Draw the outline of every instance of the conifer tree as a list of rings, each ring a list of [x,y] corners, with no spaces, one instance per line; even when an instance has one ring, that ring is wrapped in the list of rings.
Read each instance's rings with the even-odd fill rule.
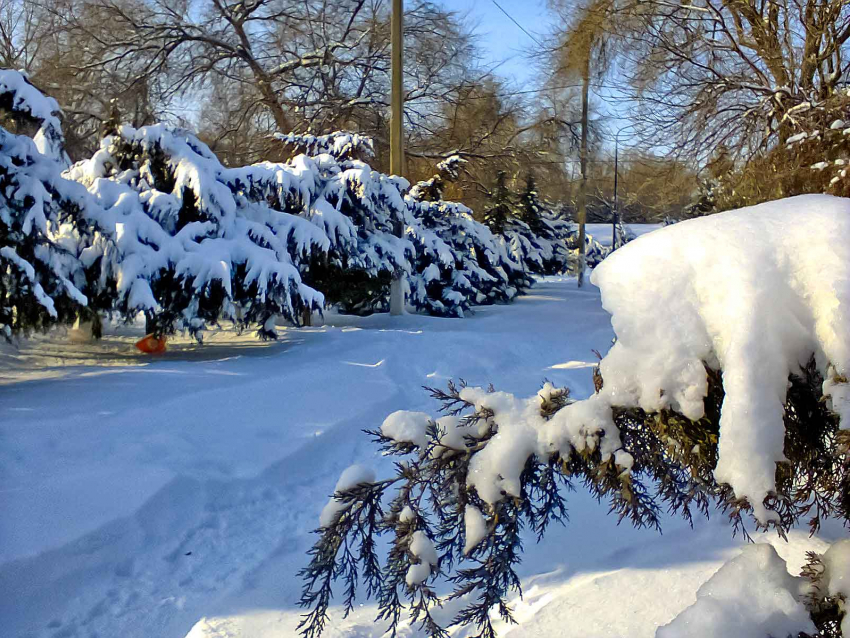
[[[7,338],[60,323],[71,323],[88,301],[85,294],[86,277],[79,259],[77,239],[90,233],[83,216],[88,204],[85,189],[61,177],[65,158],[58,116],[59,108],[55,101],[45,97],[18,71],[1,70],[0,75],[0,105],[6,118],[6,124],[22,131],[34,131],[33,138],[0,127],[0,335]]]
[[[532,232],[539,235],[543,229],[541,217],[543,207],[539,198],[533,173],[529,172],[526,178],[525,185],[520,197],[520,210],[519,217],[524,223],[528,225]]]
[[[456,156],[452,156],[438,164],[438,174],[415,185],[408,194],[407,201],[417,223],[408,227],[408,235],[416,247],[414,269],[410,279],[410,298],[413,305],[432,314],[461,317],[474,305],[510,301],[520,291],[514,284],[510,273],[516,270],[518,266],[508,253],[505,243],[482,224],[474,220],[471,211],[463,205],[443,200],[444,182],[456,179],[463,160]]]
[[[207,327],[227,318],[241,327],[256,326],[261,336],[274,336],[273,318],[281,315],[297,323],[303,308],[321,310],[322,295],[302,282],[297,262],[329,247],[329,240],[316,226],[289,211],[300,208],[305,194],[298,169],[265,164],[227,170],[204,144],[188,132],[157,125],[138,129],[124,125],[102,141],[101,148],[92,158],[70,167],[67,175],[87,186],[102,210],[96,220],[110,243],[95,253],[100,264],[99,292],[111,299],[111,307],[128,321],[143,311],[150,331],[159,336],[185,330],[200,340]]]
[[[492,232],[498,235],[503,233],[508,220],[512,214],[511,198],[507,183],[507,175],[505,171],[498,171],[496,178],[496,184],[490,196],[490,205],[484,210],[482,218],[484,223],[489,227]]]

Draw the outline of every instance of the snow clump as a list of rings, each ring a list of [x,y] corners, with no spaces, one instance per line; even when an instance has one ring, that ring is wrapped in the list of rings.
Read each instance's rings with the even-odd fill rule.
[[[657,630],[655,638],[704,638],[710,636],[722,636],[726,638],[750,638],[754,636],[795,636],[802,632],[815,636],[818,632],[801,600],[804,583],[802,578],[790,576],[785,561],[780,558],[773,547],[767,544],[756,544],[745,547],[740,555],[723,565],[697,592],[697,601],[678,615],[671,623]]]

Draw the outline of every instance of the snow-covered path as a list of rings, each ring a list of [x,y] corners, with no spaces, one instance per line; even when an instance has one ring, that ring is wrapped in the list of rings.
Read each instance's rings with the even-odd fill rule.
[[[33,342],[19,353],[1,353],[7,384],[0,386],[0,631],[5,636],[191,638],[293,636],[300,585],[294,574],[302,566],[319,513],[341,470],[355,461],[387,468],[361,429],[377,427],[388,413],[401,408],[433,411],[434,406],[421,387],[459,378],[521,394],[533,394],[545,377],[583,397],[591,391],[592,350],[606,351],[613,334],[595,288],[578,290],[571,279],[547,279],[512,306],[483,308],[466,321],[423,317],[329,317],[326,327],[286,331],[276,344],[259,344],[248,336],[218,335],[203,349],[186,344],[155,361],[132,354],[130,336],[114,336],[97,346],[66,346],[59,337]],[[537,547],[529,540],[524,601],[516,601],[520,626],[504,629],[512,636],[652,636],[655,628],[693,601],[696,589],[738,546],[720,521],[702,522],[692,531],[672,520],[664,535],[619,526],[605,514],[607,509],[580,492],[570,497],[572,522]],[[367,600],[362,608],[345,620],[335,619],[327,636],[380,636]],[[800,534],[778,549],[796,565],[812,542]],[[33,362],[56,379],[32,380]],[[63,365],[45,370],[59,353]]]

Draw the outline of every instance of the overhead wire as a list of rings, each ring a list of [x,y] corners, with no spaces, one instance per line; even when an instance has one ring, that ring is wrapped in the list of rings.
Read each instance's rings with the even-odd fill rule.
[[[531,39],[542,47],[546,46],[532,34],[524,27],[512,16],[495,0],[490,1],[510,20],[523,32]]]

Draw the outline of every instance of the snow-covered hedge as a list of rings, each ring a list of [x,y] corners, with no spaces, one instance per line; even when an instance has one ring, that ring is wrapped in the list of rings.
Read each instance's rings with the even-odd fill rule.
[[[521,398],[491,389],[457,386],[431,392],[442,404],[442,416],[402,412],[391,415],[372,435],[385,452],[405,457],[394,477],[361,483],[335,494],[337,517],[323,523],[307,569],[303,605],[313,608],[303,627],[308,634],[323,625],[331,582],[342,573],[353,597],[353,577],[359,570],[369,589],[377,594],[382,616],[397,622],[402,596],[432,635],[440,635],[428,611],[439,601],[431,585],[440,574],[449,576],[457,596],[472,594],[454,621],[488,633],[493,608],[507,619],[506,594],[520,585],[513,567],[519,560],[523,527],[542,535],[550,521],[564,518],[566,487],[578,481],[610,504],[611,511],[639,526],[659,527],[661,506],[688,519],[715,504],[728,513],[737,529],[746,533],[745,524],[787,530],[805,519],[815,530],[825,517],[850,521],[850,437],[845,430],[850,426],[850,323],[850,201],[826,196],[803,196],[671,225],[620,248],[594,271],[591,280],[601,288],[604,307],[610,312],[617,340],[594,373],[596,392],[585,400],[573,401],[566,390],[546,384],[535,397]],[[387,561],[380,570],[373,537],[387,531],[394,536]],[[364,538],[359,556],[339,551]],[[765,629],[787,626],[771,612]],[[800,616],[791,602],[785,606],[791,620]],[[830,231],[812,234],[812,226]]]
[[[115,282],[116,308],[126,317],[144,311],[154,332],[167,334],[180,329],[199,335],[210,324],[226,318],[242,325],[263,325],[279,314],[295,321],[303,308],[318,309],[324,304],[322,295],[302,282],[296,261],[316,250],[327,250],[329,242],[325,234],[301,217],[272,208],[269,202],[284,202],[305,197],[305,180],[298,169],[311,174],[311,167],[281,168],[263,165],[238,169],[225,169],[207,147],[190,134],[159,125],[137,129],[122,125],[117,135],[105,138],[98,153],[68,169],[67,176],[87,186],[101,210],[96,216],[99,226],[110,242],[101,256],[101,282]]]
[[[563,272],[574,266],[575,227],[536,204],[536,192],[529,193],[530,223],[507,216],[499,234],[474,220],[467,207],[442,200],[441,177],[410,187],[405,179],[376,172],[365,161],[373,156],[373,141],[358,134],[277,135],[283,145],[300,153],[287,162],[227,168],[193,133],[160,125],[137,128],[116,125],[92,158],[67,166],[57,103],[45,97],[17,71],[0,71],[0,107],[28,126],[33,139],[2,131],[6,171],[3,258],[7,282],[3,310],[5,331],[49,324],[51,319],[69,320],[79,313],[115,313],[128,320],[144,312],[151,330],[159,335],[184,330],[200,338],[207,327],[227,319],[240,327],[257,326],[261,334],[273,336],[275,318],[282,316],[295,323],[332,303],[351,313],[386,309],[391,279],[404,277],[408,303],[422,311],[445,316],[462,316],[474,305],[509,301],[532,283],[532,274]],[[463,160],[453,156],[437,167],[448,178],[456,177]],[[59,289],[71,300],[63,306]]]

